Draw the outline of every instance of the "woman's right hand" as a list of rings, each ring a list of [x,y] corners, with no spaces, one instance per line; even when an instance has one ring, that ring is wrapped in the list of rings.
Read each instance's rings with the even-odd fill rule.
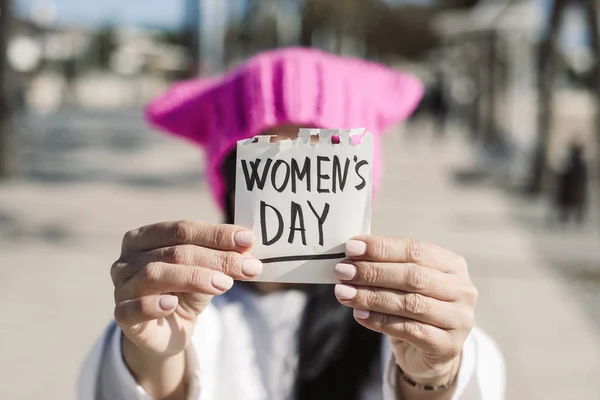
[[[247,253],[253,244],[254,236],[251,231],[237,226],[220,224],[211,224],[194,221],[181,221],[154,224],[127,232],[123,239],[121,256],[112,266],[111,275],[115,288],[115,318],[127,339],[147,356],[152,358],[165,359],[180,353],[188,346],[193,333],[197,317],[209,304],[213,296],[222,294],[233,286],[233,279],[245,280],[255,277],[263,271],[261,262]]]

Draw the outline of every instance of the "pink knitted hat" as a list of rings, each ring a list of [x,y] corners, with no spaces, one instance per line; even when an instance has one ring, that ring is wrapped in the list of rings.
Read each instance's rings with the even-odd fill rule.
[[[146,111],[146,117],[151,124],[170,133],[187,138],[204,148],[206,155],[206,175],[215,200],[223,207],[225,185],[220,170],[223,159],[235,148],[237,141],[257,135],[273,127],[292,124],[307,127],[342,129],[365,127],[374,134],[373,188],[377,189],[381,177],[380,136],[393,125],[406,119],[418,105],[423,93],[422,83],[411,75],[395,71],[378,64],[358,59],[341,57],[317,50],[304,48],[289,48],[261,53],[230,72],[218,77],[185,81],[174,85],[161,96],[150,103]]]

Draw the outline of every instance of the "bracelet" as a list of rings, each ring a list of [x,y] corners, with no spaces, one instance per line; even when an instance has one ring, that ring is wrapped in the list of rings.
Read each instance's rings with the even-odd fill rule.
[[[399,376],[408,384],[413,387],[419,390],[428,391],[434,391],[447,389],[451,387],[455,383],[458,373],[454,372],[449,382],[445,384],[436,386],[427,385],[418,383],[405,374],[403,370],[398,366],[397,368]]]

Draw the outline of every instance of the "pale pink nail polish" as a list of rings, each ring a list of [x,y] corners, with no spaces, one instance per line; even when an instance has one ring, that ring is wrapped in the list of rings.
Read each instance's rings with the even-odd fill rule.
[[[357,292],[357,291],[354,287],[342,284],[336,284],[334,290],[336,297],[342,300],[348,300],[352,299],[356,296]]]
[[[254,241],[254,234],[250,231],[239,231],[234,234],[234,240],[237,245],[241,247],[251,247]]]
[[[356,274],[357,270],[355,266],[351,264],[339,263],[334,268],[334,274],[336,278],[342,281],[346,280],[350,280],[354,278]]]
[[[345,252],[347,256],[351,257],[356,256],[360,256],[364,254],[366,250],[366,243],[356,240],[349,240],[345,245]]]
[[[366,310],[356,309],[355,308],[353,313],[355,318],[363,320],[368,319],[370,315],[370,311]]]
[[[217,272],[213,274],[212,279],[212,285],[216,288],[220,290],[228,290],[232,287],[234,282],[232,278],[229,276],[219,272]]]
[[[261,274],[263,269],[263,265],[261,261],[257,259],[253,258],[247,258],[243,260],[242,269],[243,274],[247,275],[248,276],[256,276]]]
[[[162,310],[167,311],[173,310],[178,304],[178,298],[175,296],[164,296],[159,299],[159,306]]]

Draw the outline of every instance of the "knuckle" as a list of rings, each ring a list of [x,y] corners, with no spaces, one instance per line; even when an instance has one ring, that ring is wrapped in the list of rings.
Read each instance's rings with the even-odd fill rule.
[[[164,262],[176,264],[176,259],[178,256],[177,251],[178,253],[177,247],[179,246],[171,246],[173,247],[168,247],[164,249],[161,256],[159,256],[159,259]]]
[[[381,277],[381,272],[379,268],[377,268],[375,264],[362,261],[360,262],[355,262],[354,265],[356,266],[358,273],[362,275],[364,281],[371,284],[375,284],[380,283]]]
[[[218,255],[219,268],[223,273],[228,274],[232,274],[239,273],[240,267],[236,256],[234,253],[226,252],[220,252],[219,257]]]
[[[380,296],[378,292],[371,290],[358,290],[358,301],[367,308],[372,308],[380,303]]]
[[[223,226],[216,225],[212,225],[208,228],[211,233],[211,240],[219,247],[226,247],[230,242],[232,236],[228,230],[223,228]]]
[[[385,330],[390,324],[390,317],[386,314],[379,314],[378,317],[373,319],[373,325],[376,330],[381,331]]]
[[[163,266],[159,263],[152,262],[145,265],[140,272],[142,282],[149,284],[153,284],[159,281],[162,273]]]
[[[121,288],[119,288],[115,287],[113,291],[113,298],[116,306],[121,300],[122,297],[121,290],[122,292]]]
[[[407,293],[401,297],[402,299],[402,306],[404,310],[411,314],[418,315],[423,315],[429,313],[430,309],[430,304],[424,296],[414,293]]]
[[[133,243],[139,232],[139,229],[133,229],[135,230],[130,230],[125,233],[122,240],[122,243],[124,247],[128,247]]]
[[[467,270],[468,268],[468,263],[465,257],[461,255],[457,255],[457,259],[456,263],[458,267],[462,270]]]
[[[379,239],[371,240],[368,246],[370,250],[371,255],[380,260],[387,260],[389,257],[389,251],[388,246],[386,246],[385,240]]]
[[[462,351],[462,345],[460,341],[453,335],[447,332],[447,341],[446,339],[447,346],[444,347],[441,352],[448,359],[453,359],[459,356]]]
[[[410,337],[421,340],[424,339],[425,335],[423,325],[417,322],[409,321],[408,321],[403,324],[405,334]]]
[[[195,288],[199,288],[204,286],[203,283],[204,283],[205,275],[202,269],[197,267],[193,267],[190,271],[188,277],[188,284],[191,286]]]
[[[180,221],[175,223],[173,229],[173,233],[175,240],[179,243],[186,243],[190,241],[193,236],[194,227],[192,223],[188,221]]]
[[[479,296],[479,292],[475,285],[471,284],[465,288],[464,298],[466,299],[466,300],[468,304],[476,305],[478,301]]]
[[[136,313],[139,314],[147,316],[152,314],[155,308],[150,300],[151,299],[145,298],[140,301],[136,301],[131,304],[132,306],[131,311]]]
[[[110,270],[110,274],[113,284],[116,284],[120,279],[121,272],[126,264],[120,259],[118,259],[111,265]]]
[[[413,265],[407,269],[406,276],[406,284],[407,288],[411,291],[422,291],[426,289],[429,285],[430,277],[428,271],[424,268],[417,265]]]
[[[120,305],[116,305],[118,306],[115,306],[113,314],[114,316],[114,318],[118,323],[122,321],[123,317],[122,311]]]
[[[422,257],[423,251],[423,247],[421,242],[413,238],[407,238],[406,241],[406,258],[409,262],[416,263],[420,262]]]
[[[475,323],[475,315],[473,311],[473,310],[462,311],[459,318],[460,324],[460,328],[466,330],[470,331],[473,327]]]
[[[191,252],[192,252],[191,248],[184,246],[172,246],[164,250],[163,258],[165,262],[182,265],[186,265],[191,262],[192,256]]]
[[[128,306],[122,303],[115,306],[114,311],[114,317],[117,322],[123,322],[127,317],[129,313]]]

